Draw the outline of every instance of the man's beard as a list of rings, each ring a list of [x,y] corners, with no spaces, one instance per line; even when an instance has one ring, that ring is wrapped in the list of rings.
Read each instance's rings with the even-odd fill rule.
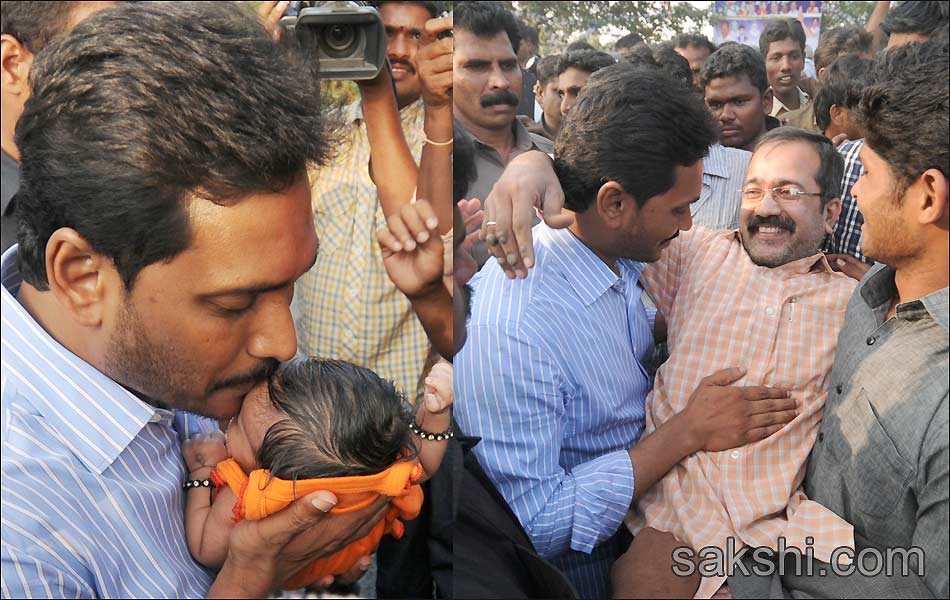
[[[233,387],[238,387],[265,380],[275,371],[279,363],[273,359],[262,361],[253,371],[219,380],[212,380],[203,390],[200,376],[207,368],[201,360],[193,361],[186,349],[177,347],[174,343],[162,343],[151,336],[150,331],[127,297],[117,317],[116,330],[109,342],[104,361],[107,375],[153,406],[172,409],[179,409],[216,419],[229,418],[233,414],[216,414],[208,406],[208,397],[214,392]]]

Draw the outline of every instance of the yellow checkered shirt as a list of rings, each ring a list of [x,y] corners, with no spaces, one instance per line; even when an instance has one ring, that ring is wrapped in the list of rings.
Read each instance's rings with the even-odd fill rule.
[[[423,328],[406,297],[396,288],[387,275],[375,235],[377,229],[387,224],[368,170],[370,152],[360,104],[356,102],[343,108],[349,132],[335,163],[311,175],[313,217],[320,248],[316,265],[295,284],[298,310],[297,331],[299,350],[305,354],[347,360],[373,370],[382,377],[390,379],[411,398],[415,397],[417,386],[430,345]],[[421,99],[400,111],[403,130],[413,156],[418,164],[424,140],[424,109]]]

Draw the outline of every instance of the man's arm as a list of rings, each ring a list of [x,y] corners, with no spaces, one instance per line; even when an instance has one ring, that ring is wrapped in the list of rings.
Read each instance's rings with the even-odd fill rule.
[[[883,31],[880,26],[888,13],[890,2],[887,0],[878,0],[866,26],[866,30],[872,34],[871,53],[873,55],[877,53],[880,47]]]
[[[471,327],[466,345],[456,357],[455,383],[457,419],[467,434],[483,438],[474,451],[480,463],[519,519],[539,554],[546,557],[562,554],[569,549],[588,552],[615,533],[629,507],[633,486],[633,475],[629,455],[621,449],[566,470],[559,463],[566,422],[561,370],[547,351],[526,340],[515,324],[505,324]]]

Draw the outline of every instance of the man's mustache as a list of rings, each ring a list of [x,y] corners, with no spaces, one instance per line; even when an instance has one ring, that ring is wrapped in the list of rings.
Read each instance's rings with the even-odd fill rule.
[[[207,394],[209,395],[222,389],[241,387],[247,384],[251,383],[255,384],[269,379],[277,369],[280,363],[275,359],[265,359],[260,365],[250,372],[245,374],[235,376],[213,383],[208,390]]]
[[[391,68],[398,65],[410,72],[412,74],[416,74],[416,71],[412,64],[407,61],[400,59],[391,59],[389,60]]]
[[[480,103],[483,108],[487,108],[496,105],[505,104],[517,107],[519,104],[519,100],[517,96],[508,90],[504,90],[494,93],[485,95],[480,98]]]
[[[747,228],[750,234],[753,234],[758,227],[765,226],[775,227],[784,229],[793,234],[796,229],[796,225],[794,221],[776,215],[763,217],[759,216],[753,216],[748,223]]]

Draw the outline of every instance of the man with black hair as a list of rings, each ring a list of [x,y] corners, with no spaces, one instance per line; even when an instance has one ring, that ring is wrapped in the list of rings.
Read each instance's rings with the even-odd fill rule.
[[[55,39],[66,34],[82,20],[100,10],[114,6],[116,2],[30,2],[5,0],[0,5],[2,16],[2,46],[0,46],[2,70],[2,114],[0,140],[2,148],[2,214],[0,218],[0,252],[5,251],[16,242],[18,224],[15,214],[15,195],[19,186],[19,154],[14,139],[14,132],[17,121],[30,94],[29,83],[29,72],[34,56]]]
[[[327,516],[337,499],[327,492],[310,493],[270,518],[236,525],[226,563],[216,575],[201,568],[188,556],[183,530],[182,497],[186,474],[179,443],[193,431],[213,429],[239,412],[243,396],[298,350],[290,307],[294,281],[314,264],[318,243],[312,224],[307,164],[327,162],[331,139],[311,67],[275,42],[251,11],[228,3],[130,3],[92,16],[36,56],[31,72],[32,94],[16,127],[16,142],[22,158],[22,187],[18,194],[19,244],[3,254],[2,420],[2,574],[4,594],[13,597],[262,597],[274,592],[303,565],[365,535],[388,508],[385,499],[353,514]]]
[[[537,80],[534,91],[536,109],[535,114],[535,120],[541,127],[544,133],[538,132],[551,140],[555,139],[561,123],[560,99],[557,93],[558,74],[557,70],[561,55],[551,55],[541,58],[537,63],[536,70]]]
[[[815,122],[819,130],[832,141],[840,134],[851,140],[863,137],[851,113],[861,96],[864,86],[865,76],[871,65],[870,59],[849,55],[844,55],[831,63],[823,74],[813,101]]]
[[[524,152],[534,149],[550,151],[552,142],[546,138],[530,133],[516,116],[522,85],[522,77],[516,56],[520,43],[520,32],[514,15],[499,2],[460,2],[455,5],[454,17],[455,35],[453,89],[454,116],[460,126],[456,130],[473,139],[475,150],[476,177],[468,189],[468,198],[485,198],[510,159]],[[482,242],[477,242],[472,251],[480,267],[488,259]]]
[[[561,55],[557,68],[557,94],[560,100],[560,111],[562,118],[568,114],[576,101],[578,94],[586,83],[591,74],[616,62],[608,53],[593,50],[575,50]]]
[[[755,573],[730,578],[729,587],[738,598],[775,597],[949,597],[948,540],[950,506],[948,430],[948,369],[950,365],[948,294],[950,278],[950,199],[950,112],[950,48],[945,38],[891,48],[876,57],[855,114],[866,134],[860,157],[867,169],[852,189],[865,217],[863,251],[879,263],[866,274],[852,296],[839,338],[818,440],[810,456],[805,477],[805,492],[854,526],[856,556],[869,555],[863,569],[840,575],[814,559],[800,570],[764,578]],[[879,568],[894,555],[899,557],[890,573]]]
[[[799,86],[804,66],[805,50],[805,34],[801,24],[793,19],[782,19],[769,22],[759,38],[759,49],[765,61],[768,80],[774,95],[773,105],[769,115],[775,117],[781,117],[787,112],[801,108],[809,101],[809,96]]]
[[[950,4],[943,2],[933,2],[918,0],[907,0],[896,7],[887,14],[880,26],[884,33],[888,35],[887,47],[891,48],[913,42],[925,41],[941,32],[945,34],[950,22]]]
[[[714,45],[703,35],[698,33],[685,33],[677,35],[674,42],[675,50],[689,61],[689,66],[692,73],[693,84],[698,87],[699,85],[699,77],[703,64],[716,49]]]
[[[755,147],[757,140],[767,131],[780,126],[779,121],[770,115],[774,98],[768,83],[765,64],[761,55],[750,47],[739,44],[730,44],[714,52],[706,62],[700,76],[700,80],[707,106],[719,126],[719,140],[722,146],[751,150]]]
[[[632,48],[643,41],[643,38],[637,33],[633,32],[620,37],[615,43],[614,50],[622,57],[626,57]]]
[[[473,305],[467,344],[455,357],[457,419],[464,432],[483,438],[473,453],[521,523],[538,553],[563,570],[582,598],[607,597],[609,567],[625,544],[625,532],[617,529],[632,500],[640,497],[673,466],[699,448],[730,447],[750,438],[761,439],[775,430],[756,419],[737,418],[737,412],[753,406],[775,407],[774,423],[783,422],[791,405],[783,389],[727,387],[741,375],[732,370],[720,371],[698,386],[685,412],[643,439],[645,398],[651,384],[643,366],[653,347],[653,321],[642,303],[639,277],[645,262],[655,262],[681,231],[691,227],[690,204],[700,195],[702,159],[716,134],[702,103],[685,82],[675,81],[657,69],[620,63],[600,70],[591,77],[558,136],[553,164],[575,222],[566,230],[540,224],[533,230],[538,263],[527,280],[511,280],[494,261],[473,279]],[[554,328],[546,317],[564,317]]]

